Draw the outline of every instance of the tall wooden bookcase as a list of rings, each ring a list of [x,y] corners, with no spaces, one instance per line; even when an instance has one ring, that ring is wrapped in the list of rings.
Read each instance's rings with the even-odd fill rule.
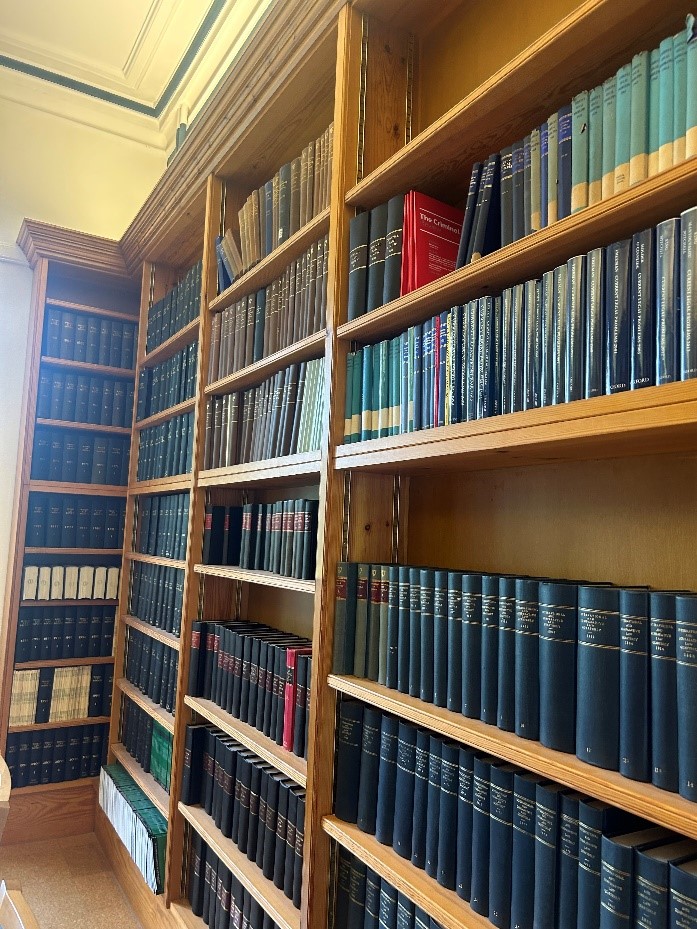
[[[504,0],[493,15],[484,0],[364,0],[276,5],[255,44],[210,106],[120,244],[130,268],[143,274],[138,367],[163,359],[188,340],[200,339],[197,391],[188,408],[196,413],[193,473],[146,484],[135,481],[138,429],[134,432],[127,511],[125,564],[135,561],[133,525],[136,498],[177,489],[191,495],[175,715],[164,721],[175,737],[170,797],[130,761],[118,744],[117,705],[129,686],[121,682],[125,628],[138,622],[127,615],[125,586],[119,608],[111,747],[169,819],[165,900],[149,898],[100,811],[96,829],[139,911],[157,925],[203,926],[186,903],[187,852],[191,830],[201,834],[283,929],[326,926],[330,919],[331,839],[341,843],[449,929],[490,925],[455,896],[375,840],[331,815],[337,695],[349,696],[697,839],[697,807],[681,798],[361,679],[331,674],[336,570],[339,560],[410,563],[502,573],[578,577],[621,584],[694,589],[697,561],[691,541],[697,508],[697,383],[682,382],[366,442],[343,444],[346,355],[353,346],[376,342],[449,307],[539,275],[567,259],[676,215],[697,202],[697,163],[690,159],[357,319],[347,322],[348,229],[351,216],[412,188],[457,204],[464,200],[472,163],[520,138],[582,89],[597,85],[638,52],[679,29],[690,6],[678,0],[559,0],[545,4]],[[198,809],[179,804],[185,724],[196,717],[213,722],[307,788],[302,910],[290,906]],[[306,765],[207,702],[186,695],[191,627],[194,619],[252,618],[313,638],[309,755]],[[208,471],[202,467],[206,398],[253,385],[294,361],[325,358],[325,419],[320,452]],[[244,294],[268,283],[315,238],[329,234],[327,329],[215,383],[207,384],[212,316]],[[232,223],[246,197],[334,119],[331,206],[219,297],[216,290],[214,238]],[[200,567],[205,503],[268,501],[310,493],[320,500],[315,582],[270,579],[234,569],[214,572]],[[203,258],[200,316],[180,337],[145,358],[143,334],[148,308],[190,264]],[[293,31],[298,44],[283,45],[283,29]],[[256,77],[253,101],[244,82]],[[160,709],[140,704],[161,719]]]
[[[40,372],[57,368],[75,374],[133,379],[133,371],[49,357],[45,351],[45,322],[47,307],[114,320],[138,323],[138,283],[129,275],[117,243],[28,220],[23,224],[18,241],[34,271],[34,280],[27,346],[21,427],[4,614],[2,649],[2,697],[0,701],[0,741],[4,750],[8,734],[19,730],[9,725],[13,669],[18,668],[61,667],[113,663],[113,657],[58,659],[15,664],[15,647],[19,610],[42,607],[43,600],[22,604],[23,567],[28,563],[88,563],[96,557],[120,565],[121,549],[59,548],[27,548],[26,543],[27,516],[30,492],[125,497],[126,487],[33,480],[32,461],[36,425],[60,432],[65,429],[109,436],[128,436],[131,429],[37,419],[37,393]],[[12,807],[4,841],[17,841],[20,836],[67,834],[93,828],[97,777],[50,784],[41,783],[13,790]],[[50,600],[45,605],[58,609],[92,602]],[[108,717],[92,717],[59,725],[108,723]],[[35,731],[56,727],[56,723],[34,723],[21,731]],[[115,606],[115,600],[98,603]]]

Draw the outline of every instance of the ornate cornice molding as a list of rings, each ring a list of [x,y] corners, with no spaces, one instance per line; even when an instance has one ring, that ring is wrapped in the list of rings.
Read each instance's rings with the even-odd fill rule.
[[[35,220],[25,219],[22,224],[17,241],[32,269],[36,266],[37,261],[41,258],[82,267],[116,278],[131,280],[131,276],[124,262],[120,244],[110,239],[64,228]]]

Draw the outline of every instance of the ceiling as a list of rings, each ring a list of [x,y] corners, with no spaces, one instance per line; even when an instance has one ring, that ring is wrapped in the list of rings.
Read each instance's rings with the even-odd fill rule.
[[[47,95],[55,96],[54,108],[66,116],[79,105],[117,108],[130,118],[129,126],[134,126],[134,115],[158,121],[158,131],[176,106],[183,109],[172,122],[187,121],[199,108],[273,0],[83,0],[0,0],[0,93],[15,98],[23,95],[30,106],[38,95],[45,108]]]

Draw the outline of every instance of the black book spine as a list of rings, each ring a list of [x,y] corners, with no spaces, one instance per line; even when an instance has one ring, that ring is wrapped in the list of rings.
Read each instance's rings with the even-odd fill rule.
[[[576,692],[577,590],[576,585],[547,582],[541,582],[539,588],[539,671],[540,693],[540,741],[548,747],[567,752],[575,752],[576,704],[575,698]]]
[[[370,210],[370,233],[368,250],[366,312],[370,312],[382,305],[384,286],[385,253],[388,213],[388,203],[383,203]]]
[[[360,770],[358,794],[357,825],[362,831],[374,835],[376,827],[378,792],[378,780],[380,757],[381,727],[382,714],[379,710],[366,706],[363,710],[363,725],[360,761]]]
[[[471,718],[479,718],[481,706],[482,630],[482,575],[464,573],[462,577],[462,669],[461,677],[462,691],[462,714]]]
[[[493,575],[483,575],[481,580],[482,586],[481,607],[482,615],[481,638],[481,698],[480,717],[482,721],[493,725],[497,724],[498,676],[499,610],[499,589],[500,577]]]
[[[342,701],[340,705],[337,744],[337,757],[335,787],[335,813],[342,821],[356,823],[358,815],[359,796],[358,792],[360,780],[356,773],[360,771],[362,741],[363,705],[356,701]]]
[[[392,845],[395,809],[395,791],[398,741],[398,722],[396,718],[385,715],[382,719],[381,728],[376,827],[375,836],[383,844]]]
[[[606,393],[611,394],[629,389],[630,367],[629,363],[630,349],[630,319],[629,315],[630,297],[630,261],[631,243],[628,239],[608,245],[606,258],[605,301],[606,316],[605,321]]]
[[[414,799],[413,810],[411,861],[415,866],[423,869],[425,865],[427,817],[428,807],[428,780],[430,736],[426,730],[417,730],[415,754]]]
[[[513,803],[514,775],[513,770],[505,766],[492,765],[490,771],[490,851],[489,874],[489,920],[499,929],[509,929],[510,923],[512,883]]]
[[[417,733],[414,726],[400,721],[398,729],[397,763],[395,783],[395,796],[397,800],[395,810],[392,843],[394,850],[403,858],[410,860],[412,852],[412,844],[415,780],[416,746]]]
[[[513,812],[513,828],[511,881],[511,910],[510,919],[511,925],[524,929],[533,929],[534,907],[535,861],[536,778],[530,775],[514,774]]]
[[[498,638],[497,704],[497,724],[500,729],[507,731],[514,731],[515,725],[515,647],[516,579],[512,577],[500,577],[499,583]]]
[[[430,736],[429,748],[428,800],[426,829],[425,866],[426,873],[433,878],[437,878],[438,868],[438,856],[439,836],[442,754],[443,741],[438,737]]]
[[[486,759],[474,757],[472,837],[472,867],[470,904],[473,910],[483,916],[489,916],[489,879],[490,833],[489,813],[490,801],[490,762]]]
[[[350,221],[349,232],[349,272],[348,315],[349,320],[357,318],[366,312],[367,287],[367,277],[370,213],[366,211],[357,215]]]
[[[391,198],[387,205],[387,220],[385,250],[384,277],[383,288],[382,305],[400,297],[403,237],[404,207],[405,195],[401,194]]]
[[[457,861],[458,802],[459,778],[459,748],[455,743],[444,742],[442,746],[441,767],[441,784],[439,810],[437,867],[436,876],[438,883],[451,890],[456,889]]]
[[[677,719],[678,741],[678,772],[679,778],[678,789],[681,796],[692,801],[697,800],[697,710],[694,697],[697,692],[697,597],[687,595],[676,597],[676,666],[678,715]],[[667,725],[671,721],[663,720]]]
[[[676,658],[677,654],[676,633],[676,595],[669,592],[651,592],[649,596],[650,610],[650,642],[651,750],[652,784],[675,793],[679,787],[678,764],[678,735],[677,730],[678,714]]]

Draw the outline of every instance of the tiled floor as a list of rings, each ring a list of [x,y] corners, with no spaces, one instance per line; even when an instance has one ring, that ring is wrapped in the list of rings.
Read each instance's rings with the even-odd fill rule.
[[[38,922],[40,929],[143,929],[108,864],[94,834],[80,836],[0,847],[0,878],[20,880],[22,891]]]

